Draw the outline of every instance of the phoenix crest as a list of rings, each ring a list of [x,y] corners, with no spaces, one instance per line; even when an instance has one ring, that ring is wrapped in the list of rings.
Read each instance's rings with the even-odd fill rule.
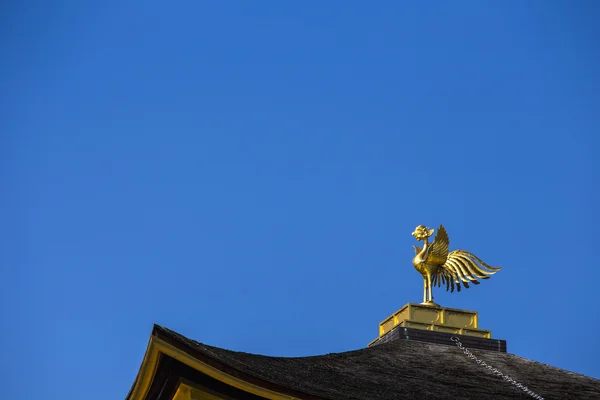
[[[479,284],[478,279],[489,279],[489,275],[494,274],[502,268],[489,266],[472,253],[462,250],[455,250],[449,253],[449,238],[445,229],[441,224],[433,242],[429,244],[428,239],[435,231],[423,225],[419,225],[412,234],[419,241],[424,241],[423,249],[415,245],[415,256],[412,263],[416,269],[424,278],[424,304],[436,305],[433,301],[432,286],[446,284],[446,289],[453,293],[455,286],[459,292],[463,284],[465,288],[469,288],[469,284]]]

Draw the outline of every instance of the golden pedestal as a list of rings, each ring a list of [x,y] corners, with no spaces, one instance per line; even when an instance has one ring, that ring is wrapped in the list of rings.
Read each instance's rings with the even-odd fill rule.
[[[442,332],[452,333],[483,338],[491,338],[491,331],[479,329],[478,324],[478,312],[449,308],[442,307],[435,305],[428,305],[409,303],[380,323],[379,328],[379,337],[381,337],[397,326]]]

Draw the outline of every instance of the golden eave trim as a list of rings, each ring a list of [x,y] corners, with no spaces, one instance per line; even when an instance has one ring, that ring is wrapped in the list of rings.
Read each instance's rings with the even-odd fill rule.
[[[160,353],[156,346],[155,342],[153,341],[154,337],[151,337],[139,371],[130,393],[127,398],[129,400],[141,400],[145,398],[155,375],[158,364]]]
[[[225,400],[229,397],[221,397],[212,393],[205,388],[196,384],[197,383],[190,382],[184,379],[184,380],[180,382],[173,400]]]
[[[149,343],[141,368],[131,393],[129,400],[144,400],[149,390],[156,371],[161,353],[173,358],[204,374],[238,389],[272,400],[300,400],[298,398],[276,392],[251,383],[230,375],[218,369],[195,358],[174,346],[155,336],[152,336]]]

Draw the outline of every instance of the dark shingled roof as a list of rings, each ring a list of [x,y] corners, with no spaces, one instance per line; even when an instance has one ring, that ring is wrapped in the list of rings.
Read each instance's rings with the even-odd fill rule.
[[[213,360],[237,376],[258,383],[263,382],[275,390],[279,388],[287,388],[296,393],[306,393],[308,397],[334,400],[451,399],[528,399],[532,398],[511,384],[469,359],[457,347],[411,341],[395,341],[360,350],[319,356],[286,358],[265,356],[232,351],[210,346],[191,340],[163,327],[155,326],[154,334],[194,356]],[[474,355],[519,382],[546,399],[600,399],[600,380],[556,368],[507,353],[481,350],[472,350]]]

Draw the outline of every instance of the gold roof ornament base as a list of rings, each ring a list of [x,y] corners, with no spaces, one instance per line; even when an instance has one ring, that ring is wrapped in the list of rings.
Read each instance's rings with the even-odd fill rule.
[[[433,331],[444,332],[491,339],[491,331],[479,329],[478,322],[478,312],[442,307],[432,302],[428,302],[423,304],[408,303],[399,310],[384,320],[379,325],[379,337],[381,337],[397,326],[411,328]]]

